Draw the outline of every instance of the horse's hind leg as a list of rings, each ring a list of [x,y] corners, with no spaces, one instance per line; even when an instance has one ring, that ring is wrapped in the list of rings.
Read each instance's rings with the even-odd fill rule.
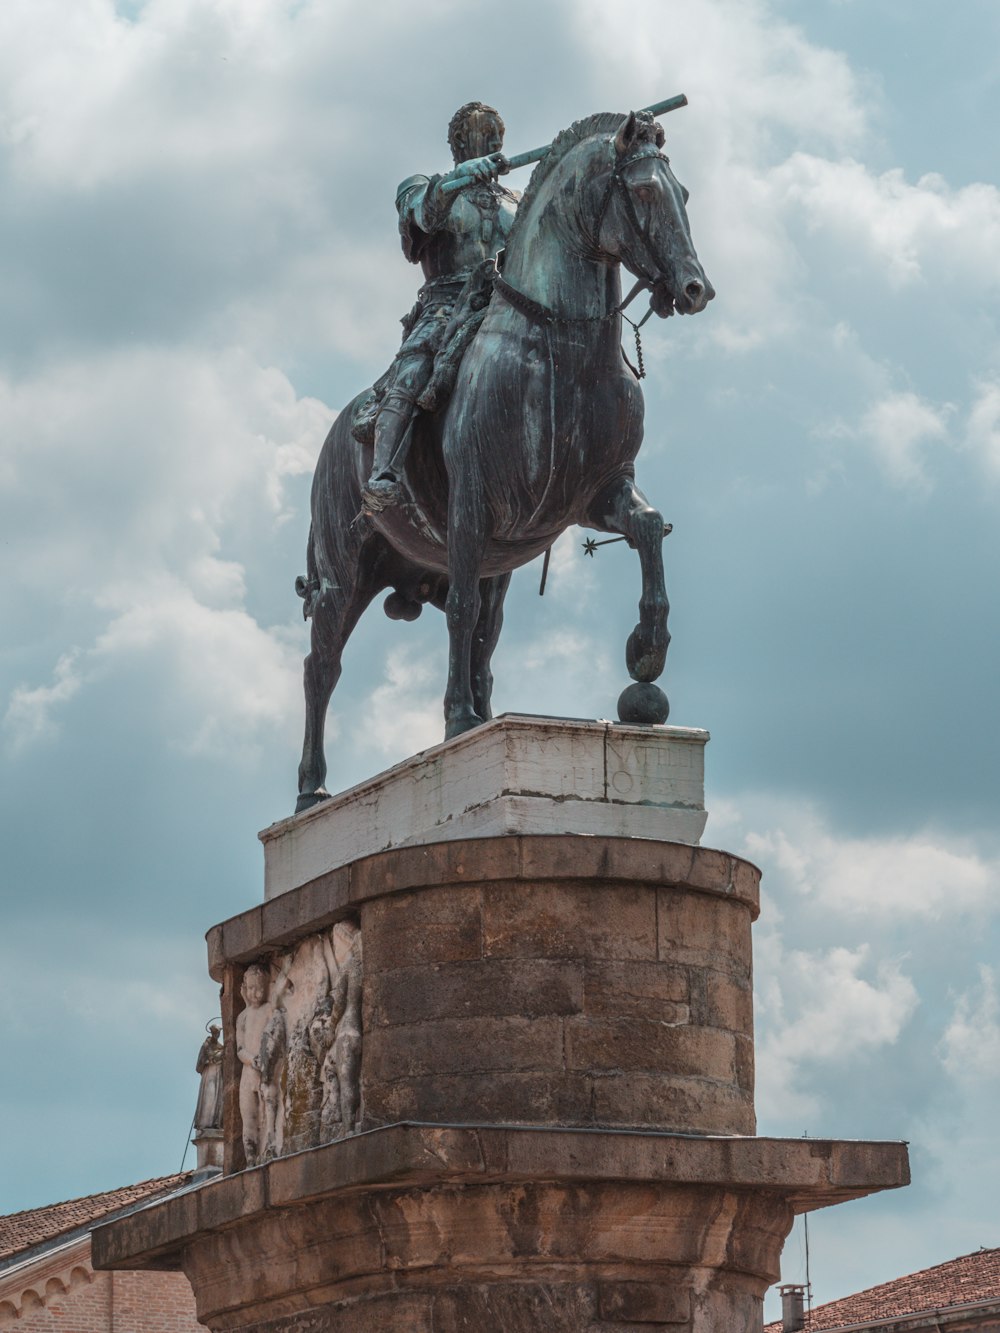
[[[477,624],[473,635],[471,657],[471,683],[474,709],[477,715],[485,721],[492,717],[491,700],[493,682],[491,659],[497,643],[502,625],[504,600],[512,574],[507,573],[495,577],[479,580],[480,610]]]
[[[670,637],[667,627],[669,607],[666,591],[662,551],[664,528],[662,515],[650,505],[631,477],[621,476],[599,493],[590,507],[590,519],[594,526],[602,530],[623,535],[639,554],[642,578],[642,587],[639,605],[639,622],[627,641],[626,662],[630,676],[637,682],[654,682],[663,671]]]
[[[328,797],[323,785],[327,770],[324,748],[324,733],[329,700],[341,674],[341,659],[345,645],[359,618],[374,596],[387,584],[373,573],[377,563],[363,548],[353,570],[339,571],[339,586],[326,588],[317,596],[312,613],[311,650],[304,662],[305,730],[302,758],[299,769],[299,794],[296,805],[296,813],[305,810]]]

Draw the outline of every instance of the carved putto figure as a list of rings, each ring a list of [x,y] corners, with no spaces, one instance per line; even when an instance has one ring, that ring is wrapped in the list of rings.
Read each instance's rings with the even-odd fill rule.
[[[236,1024],[237,1055],[242,1064],[239,1101],[242,1124],[243,1145],[248,1165],[255,1165],[278,1154],[281,1123],[280,1091],[278,1084],[279,1062],[283,1051],[284,1017],[277,1005],[281,988],[272,987],[269,969],[264,964],[254,963],[247,968],[243,981],[242,994],[247,1007],[238,1016]]]

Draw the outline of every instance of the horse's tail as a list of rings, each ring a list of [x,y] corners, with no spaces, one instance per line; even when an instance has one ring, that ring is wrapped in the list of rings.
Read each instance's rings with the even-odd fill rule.
[[[320,582],[316,562],[313,526],[311,522],[307,546],[307,574],[296,577],[294,586],[297,595],[303,599],[303,618],[308,620],[313,613],[316,601],[320,591]]]

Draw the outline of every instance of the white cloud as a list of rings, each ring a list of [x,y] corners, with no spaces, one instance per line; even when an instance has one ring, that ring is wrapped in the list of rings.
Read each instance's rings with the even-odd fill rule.
[[[332,414],[317,400],[298,398],[285,376],[236,351],[140,349],[64,363],[22,382],[0,381],[0,434],[10,443],[6,476],[8,549],[21,569],[18,591],[28,605],[42,599],[64,634],[71,619],[75,626],[50,683],[15,682],[6,710],[7,733],[20,747],[53,734],[55,722],[86,686],[144,658],[143,672],[167,668],[167,682],[156,702],[169,718],[170,742],[197,753],[235,738],[251,743],[260,728],[288,724],[298,713],[299,649],[287,642],[287,631],[259,624],[246,608],[247,566],[256,562],[289,517],[288,480],[309,473]],[[52,535],[37,543],[38,522]],[[6,619],[28,614],[11,604]],[[296,608],[289,595],[289,620]]]
[[[982,912],[993,905],[1000,880],[1000,864],[952,840],[926,833],[909,836],[855,837],[836,835],[817,812],[801,806],[786,806],[775,825],[765,833],[749,832],[744,839],[745,852],[755,860],[765,861],[785,886],[797,895],[814,897],[827,910],[838,915],[879,919],[937,918],[958,912]]]
[[[865,415],[861,423],[861,434],[873,447],[876,457],[889,480],[899,486],[927,490],[931,484],[923,462],[927,444],[948,439],[947,419],[950,408],[937,408],[910,391],[889,394],[874,405]]]
[[[13,752],[58,736],[60,715],[83,690],[115,673],[133,670],[138,678],[146,678],[150,694],[148,711],[161,717],[166,744],[190,754],[234,753],[253,748],[262,729],[290,735],[299,724],[301,708],[300,654],[283,633],[262,627],[243,609],[207,607],[181,581],[165,578],[142,584],[141,600],[123,605],[88,649],[75,648],[56,663],[52,684],[13,689],[4,718],[4,728]]]
[[[145,663],[155,662],[166,678],[166,698],[161,704],[169,716],[168,732],[171,744],[191,754],[209,754],[252,746],[263,728],[291,735],[299,723],[301,708],[301,655],[280,633],[263,628],[245,610],[233,608],[216,609],[202,604],[185,585],[166,579],[158,587],[144,586],[141,600],[126,604],[99,637],[88,657],[95,676],[111,668]]]
[[[786,951],[779,937],[773,934],[757,942],[757,984],[758,1040],[757,1044],[758,1110],[762,1120],[786,1121],[790,1117],[816,1115],[819,1105],[817,1097],[805,1089],[811,1072],[846,1066],[862,1052],[892,1046],[917,1007],[918,999],[914,985],[892,960],[872,962],[870,947]]]
[[[421,655],[406,646],[398,646],[388,653],[384,670],[385,680],[373,690],[366,703],[355,734],[355,743],[373,742],[379,752],[394,762],[440,743],[444,738],[442,703],[445,681],[441,673],[443,654],[437,658]],[[442,618],[441,633],[445,632]]]
[[[975,396],[969,411],[966,432],[966,444],[977,454],[988,473],[994,478],[1000,479],[1000,383],[991,380],[978,382],[975,386]]]
[[[665,23],[660,0],[639,0],[629,8],[628,27],[642,41],[609,41],[609,26],[618,22],[603,0],[586,0],[574,7],[579,36],[592,50],[596,78],[624,110],[642,101],[684,91],[691,105],[663,120],[676,173],[690,187],[692,233],[698,253],[721,297],[688,333],[716,351],[746,352],[786,333],[798,323],[805,268],[787,227],[787,204],[777,195],[768,173],[790,150],[805,144],[841,152],[863,142],[872,97],[843,54],[813,42],[760,0],[690,0],[678,22]]]
[[[891,286],[897,289],[920,281],[930,285],[929,300],[945,306],[963,298],[948,282],[948,276],[959,276],[966,290],[1000,283],[1000,191],[994,185],[978,182],[953,191],[939,174],[925,174],[914,185],[907,182],[900,168],[877,175],[853,158],[835,161],[798,151],[769,174],[777,199],[801,209],[810,228],[839,236],[876,264]]]
[[[810,41],[801,28],[782,19],[771,6],[758,0],[687,0],[681,22],[665,24],[662,6],[655,0],[633,0],[628,12],[628,27],[635,40],[608,42],[608,28],[621,22],[603,0],[583,0],[572,6],[579,37],[591,47],[596,66],[595,75],[617,90],[624,111],[637,103],[637,90],[652,89],[648,102],[683,90],[706,119],[721,127],[727,144],[739,152],[765,152],[775,129],[785,129],[839,147],[856,142],[866,129],[864,87],[842,53]],[[685,125],[685,137],[695,129]]]
[[[60,658],[53,671],[52,684],[33,687],[21,686],[12,691],[4,719],[4,728],[15,752],[39,741],[52,739],[57,732],[57,726],[52,716],[53,709],[71,700],[79,691],[83,683],[79,668],[80,651],[74,650]]]
[[[305,75],[316,54],[309,37],[328,42],[342,26],[338,5],[325,19],[318,5],[297,5],[288,0],[270,4],[230,3],[226,0],[149,0],[132,22],[118,15],[111,0],[87,0],[68,9],[60,0],[38,0],[34,3],[5,5],[0,27],[7,140],[23,170],[46,180],[87,190],[123,172],[148,170],[152,142],[160,164],[188,169],[239,158],[251,165],[287,143],[289,60]],[[335,146],[348,127],[337,123],[325,127],[326,143]]]
[[[979,984],[958,994],[952,1016],[941,1043],[941,1057],[948,1074],[961,1083],[1000,1082],[1000,993],[998,989],[996,968],[982,963],[979,967]]]

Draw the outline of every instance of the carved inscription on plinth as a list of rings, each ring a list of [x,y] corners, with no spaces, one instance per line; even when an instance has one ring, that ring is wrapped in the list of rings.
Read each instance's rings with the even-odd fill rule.
[[[331,929],[302,939],[294,948],[253,962],[245,970],[241,993],[246,1006],[236,1019],[236,1048],[241,1067],[239,1097],[243,1146],[248,1166],[333,1141],[355,1131],[361,1110],[362,992],[362,934],[357,925],[343,920]]]

